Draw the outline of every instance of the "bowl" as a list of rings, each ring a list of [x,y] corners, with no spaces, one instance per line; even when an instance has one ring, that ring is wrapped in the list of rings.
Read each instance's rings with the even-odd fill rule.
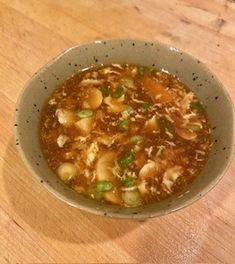
[[[120,218],[146,219],[166,214],[188,206],[204,195],[215,186],[222,177],[232,159],[234,147],[234,118],[232,101],[223,86],[204,64],[197,59],[175,48],[166,46],[160,43],[152,43],[139,40],[123,39],[113,39],[109,40],[100,40],[67,49],[44,66],[28,81],[20,95],[16,105],[14,127],[16,145],[22,159],[35,179],[58,198],[70,205],[94,214]],[[214,144],[213,144],[208,161],[200,175],[180,194],[172,196],[163,201],[139,207],[129,208],[98,202],[75,192],[63,183],[51,170],[43,157],[38,138],[38,129],[40,113],[46,101],[54,89],[72,74],[96,64],[124,63],[141,64],[148,67],[154,67],[166,70],[175,75],[197,95],[206,106],[211,125]]]

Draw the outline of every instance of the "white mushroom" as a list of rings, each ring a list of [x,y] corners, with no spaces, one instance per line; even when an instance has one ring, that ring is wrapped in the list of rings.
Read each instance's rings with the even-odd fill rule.
[[[158,124],[157,119],[155,114],[154,116],[153,116],[148,120],[146,121],[144,126],[145,130],[150,132],[153,131],[157,131],[158,129]]]
[[[115,160],[117,156],[117,155],[115,152],[111,151],[106,151],[108,152],[104,152],[97,161],[95,166],[96,170],[97,180],[104,180],[113,182],[114,180],[114,176],[112,172],[112,168],[113,168],[115,164]]]
[[[145,195],[149,192],[148,191],[146,187],[147,182],[146,181],[147,178],[152,178],[156,177],[156,176],[159,172],[160,171],[159,166],[156,162],[152,161],[150,161],[144,165],[141,169],[139,173],[138,182],[138,189],[141,194],[141,195]]]
[[[72,163],[66,162],[62,164],[58,167],[57,172],[58,175],[61,179],[62,180],[66,182],[67,182],[73,178],[77,175],[77,169],[75,165]]]
[[[94,109],[98,108],[101,104],[103,100],[102,92],[96,88],[89,88],[87,92],[87,99],[86,97],[83,103],[83,107],[86,108],[90,109]]]
[[[122,111],[123,109],[123,103],[125,99],[125,97],[123,94],[121,97],[116,99],[117,98],[113,98],[110,96],[104,98],[104,103],[108,105],[108,112],[114,113],[118,113]]]
[[[141,168],[141,169],[139,173],[139,179],[141,180],[145,180],[147,178],[151,178],[155,177],[159,170],[158,166],[155,161],[151,161],[147,163]]]
[[[56,116],[60,124],[61,124],[66,127],[70,127],[74,124],[75,120],[75,115],[72,111],[65,109],[57,109],[55,113]]]
[[[175,182],[182,174],[184,170],[183,169],[181,166],[175,165],[177,166],[175,166],[171,168],[167,169],[163,176],[163,183],[162,181],[163,186],[168,193],[172,191],[171,189]]]
[[[75,123],[75,127],[78,129],[81,134],[85,136],[86,135],[87,135],[92,131],[94,124],[94,119],[91,117],[86,117],[88,118],[83,118],[79,120]]]
[[[57,145],[61,148],[63,148],[64,144],[68,141],[69,137],[65,135],[59,135],[59,137],[57,139]]]
[[[108,152],[104,152],[98,160],[97,160],[95,168],[96,170],[96,177],[98,181],[108,181],[113,183],[115,182],[115,178],[113,174],[112,169],[114,166],[117,155],[115,152],[111,151],[106,151]],[[121,204],[121,199],[115,188],[112,191],[104,192],[103,197],[108,201],[115,204]]]

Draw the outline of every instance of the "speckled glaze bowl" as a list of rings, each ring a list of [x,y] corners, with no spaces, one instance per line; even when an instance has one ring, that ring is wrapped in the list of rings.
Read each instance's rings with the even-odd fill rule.
[[[47,189],[57,197],[65,202],[82,210],[101,215],[122,218],[126,218],[145,219],[162,215],[175,211],[191,204],[204,195],[218,183],[232,159],[234,144],[234,119],[232,103],[226,91],[221,84],[211,72],[198,60],[174,48],[158,43],[151,43],[138,40],[118,39],[111,40],[103,40],[73,47],[54,58],[34,75],[25,86],[18,100],[15,111],[15,138],[17,147],[22,158],[34,178]],[[43,157],[38,140],[38,128],[40,113],[45,102],[57,85],[61,83],[73,73],[89,67],[92,65],[107,64],[111,63],[125,63],[140,64],[150,67],[162,68],[177,76],[194,91],[206,106],[212,127],[214,144],[211,151],[209,159],[200,176],[180,195],[173,196],[161,202],[148,205],[143,207],[131,208],[124,208],[119,206],[107,204],[102,204],[89,198],[83,196],[68,188],[49,168]]]

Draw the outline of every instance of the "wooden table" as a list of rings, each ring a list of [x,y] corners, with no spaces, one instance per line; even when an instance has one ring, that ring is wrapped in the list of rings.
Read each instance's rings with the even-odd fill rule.
[[[0,0],[0,121],[1,126],[0,153],[0,263],[73,263],[125,263],[229,263],[235,263],[235,166],[234,162],[222,180],[213,191],[192,206],[173,214],[143,222],[136,222],[104,218],[84,213],[63,203],[50,194],[41,186],[35,182],[20,159],[14,145],[12,130],[12,121],[15,102],[24,84],[36,70],[61,51],[76,44],[102,38],[127,37],[161,41],[188,52],[207,64],[223,83],[235,102],[235,0],[131,0],[127,1],[113,0],[21,0]]]

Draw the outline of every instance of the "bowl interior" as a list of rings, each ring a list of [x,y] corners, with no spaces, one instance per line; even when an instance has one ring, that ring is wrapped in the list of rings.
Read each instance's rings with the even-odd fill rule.
[[[198,199],[208,191],[218,182],[232,157],[234,137],[234,130],[233,107],[229,97],[218,80],[207,69],[201,62],[194,58],[173,48],[164,45],[159,43],[149,43],[137,40],[105,40],[103,41],[98,41],[69,49],[52,60],[39,71],[32,78],[26,85],[17,103],[15,117],[15,131],[16,143],[22,157],[34,177],[54,194],[61,199],[72,205],[96,214],[113,216],[125,218],[144,218],[156,216],[168,213],[174,211],[187,205]],[[43,157],[38,140],[38,126],[41,109],[53,90],[73,73],[89,67],[92,65],[109,64],[111,63],[124,63],[141,64],[150,67],[154,67],[166,70],[178,76],[180,80],[190,87],[206,106],[212,129],[214,144],[211,151],[209,159],[200,176],[180,195],[171,197],[161,202],[148,205],[143,207],[133,208],[124,208],[117,206],[106,204],[102,204],[78,194],[69,188],[59,180],[49,168]]]

